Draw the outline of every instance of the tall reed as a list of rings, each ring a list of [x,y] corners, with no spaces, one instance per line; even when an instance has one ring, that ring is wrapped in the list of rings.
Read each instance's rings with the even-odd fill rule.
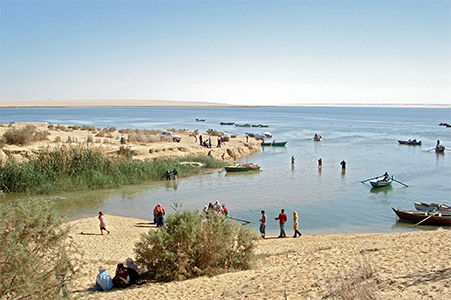
[[[24,192],[36,194],[44,194],[61,191],[108,188],[129,184],[135,184],[153,180],[162,180],[166,170],[177,169],[179,177],[199,173],[207,169],[224,167],[224,163],[207,156],[188,156],[181,158],[164,160],[148,161],[135,160],[118,157],[113,158],[106,155],[99,149],[92,147],[73,147],[63,146],[55,150],[42,151],[38,156],[26,162],[18,162],[11,160],[4,162],[0,168],[0,188],[7,193],[12,192]],[[182,161],[191,161],[203,163],[202,167],[191,165],[178,164]]]

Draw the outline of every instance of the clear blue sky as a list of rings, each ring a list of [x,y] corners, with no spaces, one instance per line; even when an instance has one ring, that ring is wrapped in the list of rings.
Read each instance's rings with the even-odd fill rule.
[[[396,1],[320,1],[29,1],[16,1],[0,0],[0,99],[98,99],[119,98],[210,101],[247,104],[336,103],[450,103],[451,96],[451,1]]]

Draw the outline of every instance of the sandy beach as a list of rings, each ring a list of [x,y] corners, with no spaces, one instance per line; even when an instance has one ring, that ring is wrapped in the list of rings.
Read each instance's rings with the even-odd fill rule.
[[[445,299],[451,295],[451,253],[448,248],[451,243],[451,231],[440,228],[434,231],[423,231],[407,233],[375,234],[319,235],[280,239],[272,238],[258,241],[256,249],[256,259],[251,270],[228,273],[212,277],[203,277],[179,282],[159,283],[149,283],[120,290],[112,290],[108,292],[93,291],[98,266],[104,265],[113,277],[117,263],[122,262],[128,257],[133,257],[133,249],[141,234],[155,228],[145,220],[106,215],[107,227],[112,234],[99,236],[98,221],[96,216],[70,222],[71,236],[84,252],[83,269],[71,289],[77,295],[85,299],[123,299],[127,298],[144,299],[320,299],[340,295],[343,286],[351,286],[353,291],[363,298],[365,294],[373,295],[373,299]]]
[[[236,159],[238,159],[260,151],[259,142],[254,139],[247,139],[243,136],[231,136],[229,141],[223,144],[221,148],[217,148],[217,137],[200,132],[196,134],[191,130],[178,130],[173,133],[181,137],[181,142],[174,142],[170,140],[161,140],[159,136],[159,131],[149,132],[127,133],[124,136],[126,142],[123,146],[134,152],[133,158],[143,160],[153,160],[161,158],[176,158],[191,155],[207,155],[210,150],[214,158],[222,160],[224,154],[224,160],[232,162]],[[106,132],[93,127],[85,127],[72,125],[50,124],[39,122],[26,122],[16,123],[15,122],[8,124],[0,124],[0,136],[10,129],[18,129],[23,128],[28,125],[34,126],[37,131],[48,132],[48,136],[44,140],[36,141],[26,145],[12,145],[6,144],[0,151],[0,159],[15,159],[19,161],[25,160],[37,154],[42,150],[56,148],[64,145],[68,146],[87,145],[99,148],[106,153],[115,156],[120,146],[121,133],[116,130],[110,132]],[[200,147],[199,138],[201,134],[204,140],[212,139],[212,148]]]

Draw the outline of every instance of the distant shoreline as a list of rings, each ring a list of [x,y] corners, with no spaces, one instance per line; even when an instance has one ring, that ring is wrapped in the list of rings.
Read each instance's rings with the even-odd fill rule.
[[[373,104],[351,103],[299,103],[291,104],[269,105],[244,105],[230,104],[215,102],[187,101],[152,100],[120,99],[107,100],[105,99],[96,99],[88,100],[84,99],[58,100],[47,99],[45,100],[0,100],[0,108],[85,108],[108,107],[334,107],[389,108],[438,108],[451,109],[451,104],[417,104],[413,103],[399,104]]]

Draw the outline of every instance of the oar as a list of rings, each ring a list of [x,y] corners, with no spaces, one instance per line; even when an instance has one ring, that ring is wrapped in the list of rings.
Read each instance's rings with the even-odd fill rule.
[[[440,212],[439,211],[435,211],[426,218],[417,223],[412,226],[413,227],[414,227],[422,223],[432,217],[436,214]],[[443,203],[442,201],[439,205],[439,206],[443,204]]]
[[[246,220],[237,218],[230,216],[229,217],[229,218],[235,220],[243,222],[248,223],[248,224],[252,222]]]
[[[361,181],[361,183],[363,183],[370,180],[378,178],[383,176],[382,174],[381,176],[377,176],[372,178]]]
[[[392,178],[392,180],[401,184],[405,186],[406,187],[407,187],[409,186],[404,183]]]

